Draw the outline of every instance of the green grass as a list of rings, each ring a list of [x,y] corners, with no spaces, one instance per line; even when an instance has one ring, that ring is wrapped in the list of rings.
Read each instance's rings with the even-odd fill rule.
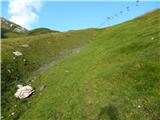
[[[51,30],[47,28],[38,28],[33,30],[32,30],[28,32],[28,35],[36,35],[45,34],[53,32],[59,32],[57,31]]]
[[[73,49],[81,47],[87,44],[93,40],[93,38],[97,32],[97,31],[93,29],[88,29],[90,30],[75,31],[64,33],[52,33],[35,36],[28,36],[15,38],[11,38],[3,40],[2,41],[2,65],[1,63],[2,71],[2,109],[2,115],[6,118],[9,116],[8,120],[12,118],[10,118],[11,111],[12,113],[12,108],[15,109],[13,106],[18,103],[21,107],[15,111],[23,112],[22,111],[22,110],[24,101],[28,101],[27,100],[21,101],[17,101],[17,99],[12,95],[14,94],[16,89],[16,85],[19,83],[27,84],[32,80],[32,76],[28,81],[28,77],[30,77],[34,71],[46,64],[50,63],[51,61],[55,61],[59,59],[65,55],[67,55],[71,53]],[[17,57],[15,57],[13,53],[14,51],[18,51],[22,52],[23,56]],[[24,44],[28,44],[30,46],[27,48],[23,48],[22,45]],[[9,69],[11,72],[10,74],[8,71]]]
[[[74,33],[58,33],[58,37],[56,43],[51,45],[57,46],[55,53],[58,53],[65,48],[70,49],[76,46],[80,46],[89,43],[79,54],[73,55],[61,60],[54,66],[50,68],[35,78],[33,82],[29,82],[35,87],[36,93],[29,98],[21,101],[17,100],[12,101],[12,103],[17,104],[18,108],[12,108],[9,112],[5,113],[7,115],[12,112],[16,112],[15,116],[9,117],[7,119],[34,120],[158,120],[160,117],[160,85],[160,31],[159,27],[160,19],[159,9],[135,19],[118,25],[98,30],[93,34],[90,33],[92,37],[88,34],[84,35],[85,31],[77,31],[78,35]],[[28,53],[23,51],[32,62],[37,62],[39,65],[51,60],[51,56],[55,56],[55,54],[50,55],[52,46],[43,46],[44,50],[40,52],[38,51],[43,43],[40,43],[38,38],[31,41],[34,37],[30,37],[24,42],[28,41],[28,45],[32,41],[33,48],[36,49],[34,52],[30,49]],[[25,40],[9,40],[2,44],[2,60],[10,60],[9,53],[11,54],[10,46],[16,46],[17,50],[20,43]],[[72,41],[63,43],[63,39],[60,39],[62,34],[65,36],[71,35]],[[44,41],[43,37],[48,40],[53,39],[54,34],[43,35],[40,41]],[[39,89],[41,85],[46,85],[45,91],[40,92]],[[68,45],[59,51],[59,44]],[[82,40],[77,43],[77,39]],[[5,69],[7,63],[3,65]],[[92,38],[96,33],[96,37]],[[49,35],[53,35],[52,37],[47,36]],[[34,69],[29,70],[34,72]],[[16,85],[17,82],[11,85]],[[71,39],[66,38],[67,41]],[[25,71],[24,65],[23,67]],[[3,95],[2,100],[3,102]]]
[[[25,33],[20,33],[9,30],[5,29],[6,28],[1,28],[1,38],[5,40],[6,38],[10,38],[23,37],[27,34]]]
[[[39,28],[32,30],[22,33],[17,32],[10,30],[8,30],[4,28],[2,28],[1,31],[1,37],[4,41],[5,40],[8,38],[13,38],[26,37],[35,35],[39,35],[53,33],[59,32],[57,31],[51,30],[47,28]]]

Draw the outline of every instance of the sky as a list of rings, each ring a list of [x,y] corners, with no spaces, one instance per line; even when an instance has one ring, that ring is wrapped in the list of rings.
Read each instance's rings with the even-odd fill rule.
[[[58,1],[52,0],[5,0],[1,1],[1,16],[14,22],[28,29],[33,29],[42,27],[49,28],[54,30],[63,31],[74,30],[90,28],[105,27],[113,25],[118,24],[144,14],[157,8],[160,8],[160,3],[157,1],[159,0],[155,1],[143,0],[144,1],[139,0],[136,3],[136,0],[125,1],[107,0],[100,1],[92,0],[85,1],[83,0],[79,1],[69,0],[71,1],[63,0]],[[135,5],[137,4],[138,6]]]

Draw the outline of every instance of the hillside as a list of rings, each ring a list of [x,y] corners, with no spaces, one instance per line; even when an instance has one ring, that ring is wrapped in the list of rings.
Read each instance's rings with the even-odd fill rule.
[[[57,31],[46,28],[37,28],[32,30],[28,30],[25,28],[21,27],[21,26],[14,23],[2,17],[0,18],[1,20],[1,37],[2,39],[11,38],[23,37],[27,36],[38,35],[52,33],[59,32]]]
[[[50,62],[53,62],[62,59],[66,56],[80,49],[87,44],[92,41],[97,31],[93,29],[89,29],[91,30],[78,31],[74,31],[65,33],[52,33],[37,35],[29,36],[14,38],[9,38],[2,41],[2,62],[1,66],[2,70],[2,83],[1,81],[2,89],[2,114],[4,118],[12,119],[10,118],[10,113],[16,108],[12,107],[16,104],[18,104],[15,111],[19,111],[21,114],[25,109],[26,108],[22,106],[29,100],[16,101],[18,100],[12,95],[14,94],[16,89],[16,85],[20,83],[25,84],[30,84],[30,82],[34,79],[35,75],[40,73],[38,72],[42,70],[40,69],[45,69],[45,66],[51,66]],[[19,57],[17,57],[12,53],[16,51],[20,51],[23,55]],[[26,46],[28,47],[23,47]]]
[[[28,31],[26,28],[22,27],[21,26],[14,23],[2,17],[0,17],[1,21],[1,27],[4,29],[9,30],[15,32],[23,33]]]
[[[51,33],[23,38],[12,38],[2,41],[2,113],[3,117],[9,120],[11,119],[32,120],[115,120],[158,120],[160,117],[160,93],[159,95],[160,87],[160,53],[160,30],[159,26],[160,20],[160,9],[159,9],[124,23],[114,26],[102,29],[93,29],[74,31],[63,33]],[[21,101],[14,98],[15,87],[18,83],[31,84],[35,87],[36,93],[29,98]],[[57,61],[39,75],[31,76],[33,72],[47,63],[52,63],[50,62]],[[14,60],[12,52],[16,50],[21,51],[24,55]],[[30,48],[21,48],[22,44],[28,44]],[[43,92],[39,90],[42,85],[46,86]],[[77,54],[73,54],[73,50],[78,50]],[[8,69],[12,71],[8,74]],[[32,76],[29,80],[26,78]],[[9,115],[14,112],[14,115]]]
[[[39,28],[29,31],[28,35],[34,35],[45,34],[53,32],[57,32],[59,31],[55,31],[47,28]]]

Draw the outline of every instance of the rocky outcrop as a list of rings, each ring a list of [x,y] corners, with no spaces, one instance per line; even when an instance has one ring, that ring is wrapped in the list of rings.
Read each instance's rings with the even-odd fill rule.
[[[22,27],[21,26],[14,23],[2,17],[0,18],[1,20],[1,28],[9,31],[23,33],[28,32],[28,30],[26,28]]]

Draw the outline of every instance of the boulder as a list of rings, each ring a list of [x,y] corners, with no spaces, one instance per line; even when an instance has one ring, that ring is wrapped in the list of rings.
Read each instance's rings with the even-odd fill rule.
[[[28,85],[25,86],[21,85],[17,85],[18,88],[20,88],[16,91],[15,96],[16,98],[23,99],[29,97],[34,91],[32,87]]]

